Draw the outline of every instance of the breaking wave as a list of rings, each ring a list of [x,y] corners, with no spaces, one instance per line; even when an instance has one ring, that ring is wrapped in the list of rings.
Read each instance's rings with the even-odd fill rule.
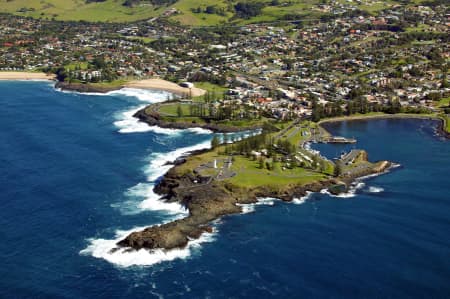
[[[148,160],[149,164],[144,168],[144,171],[147,176],[147,179],[150,183],[155,181],[166,173],[173,165],[171,165],[176,159],[193,151],[205,149],[209,149],[211,146],[210,140],[191,146],[180,148],[175,150],[168,153],[153,153],[149,156]]]
[[[365,183],[360,181],[356,181],[355,183],[350,186],[349,190],[345,193],[338,194],[336,195],[329,192],[328,189],[323,189],[319,192],[322,194],[326,194],[331,197],[340,198],[352,198],[356,196],[356,192],[360,189],[362,189],[365,185]]]
[[[237,204],[238,207],[239,205],[242,209],[242,214],[246,214],[254,212],[256,207],[259,206],[265,205],[268,206],[272,206],[276,203],[275,202],[280,200],[281,199],[273,198],[260,198],[256,201],[258,202],[247,204]]]
[[[298,198],[294,198],[292,202],[292,203],[297,204],[302,204],[306,202],[307,200],[311,199],[312,196],[314,192],[308,191],[306,191],[306,195],[302,197]]]
[[[135,214],[147,210],[163,212],[172,217],[169,221],[186,217],[189,213],[183,206],[178,203],[170,203],[161,200],[159,195],[153,192],[154,184],[156,180],[162,176],[173,166],[168,163],[174,162],[178,158],[183,155],[196,150],[205,149],[210,148],[210,142],[206,141],[195,145],[178,149],[168,153],[154,153],[149,156],[149,163],[144,170],[147,176],[147,182],[138,184],[128,189],[125,194],[126,196],[136,200],[127,201],[120,208],[126,214]],[[127,231],[117,230],[114,239],[88,239],[89,244],[86,249],[80,251],[80,254],[91,255],[97,258],[102,258],[118,266],[126,267],[135,265],[148,266],[162,262],[187,258],[200,249],[202,243],[208,242],[212,242],[217,231],[216,229],[211,233],[205,233],[198,239],[189,241],[188,245],[184,248],[180,249],[166,250],[161,249],[153,250],[142,249],[140,250],[130,250],[126,248],[119,249],[113,252],[111,250],[116,248],[116,243],[124,238],[132,232],[144,229],[144,227],[139,227]],[[135,207],[130,207],[131,203]]]
[[[380,193],[384,191],[384,189],[380,187],[371,186],[368,188],[368,192],[373,193]]]
[[[145,249],[135,250],[131,250],[128,248],[122,248],[112,251],[112,250],[116,248],[116,243],[123,239],[132,232],[144,229],[144,227],[137,227],[130,230],[117,230],[115,233],[114,239],[89,239],[89,244],[86,249],[80,251],[80,254],[85,255],[91,255],[96,258],[102,258],[109,262],[121,267],[140,266],[151,266],[163,262],[172,261],[176,259],[184,259],[188,258],[194,254],[200,252],[201,244],[214,241],[217,230],[215,227],[212,233],[203,233],[199,239],[191,240],[188,243],[186,247],[179,249],[165,250],[161,249],[151,250]]]
[[[131,109],[133,110],[129,110],[119,113],[116,117],[117,121],[114,122],[114,125],[119,129],[119,133],[129,134],[130,133],[134,133],[153,132],[159,134],[163,134],[173,136],[177,136],[181,134],[183,130],[161,128],[157,126],[151,126],[141,121],[133,116],[136,112],[144,108],[146,106],[141,106]]]

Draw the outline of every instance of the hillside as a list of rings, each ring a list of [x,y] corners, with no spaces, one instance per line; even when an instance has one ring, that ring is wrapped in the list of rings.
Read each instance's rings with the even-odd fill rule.
[[[171,20],[187,25],[200,26],[205,26],[234,23],[239,24],[264,21],[268,22],[283,19],[293,19],[306,16],[310,18],[315,18],[330,12],[324,4],[332,1],[314,0],[292,0],[288,1],[278,0],[256,0],[252,1],[236,0],[205,0],[201,1],[191,0],[0,0],[0,12],[12,13],[18,15],[60,20],[77,20],[108,22],[129,22],[161,16],[167,16],[171,9],[176,9],[176,13],[169,16]],[[385,8],[396,3],[396,1],[383,1],[365,0],[358,3],[345,0],[336,0],[332,2],[345,6],[351,6],[355,8],[371,12]]]

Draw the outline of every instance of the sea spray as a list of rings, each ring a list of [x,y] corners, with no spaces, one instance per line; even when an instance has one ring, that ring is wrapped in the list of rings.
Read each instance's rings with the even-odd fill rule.
[[[129,134],[132,133],[136,133],[153,132],[159,134],[164,134],[170,136],[179,136],[184,130],[163,128],[156,126],[151,126],[145,123],[134,117],[134,114],[138,111],[146,107],[145,104],[144,106],[140,106],[118,113],[116,116],[117,121],[114,122],[114,125],[119,129],[119,133]]]
[[[257,202],[248,204],[235,204],[238,206],[242,208],[242,214],[246,214],[251,213],[255,211],[256,206],[264,206],[262,205],[268,206],[272,206],[276,203],[275,202],[280,200],[281,199],[273,198],[259,198],[258,197]]]
[[[147,179],[150,183],[155,181],[166,173],[169,169],[173,167],[172,163],[176,161],[180,157],[189,153],[197,150],[208,149],[212,146],[209,140],[207,141],[191,146],[180,148],[170,152],[166,153],[152,153],[148,158],[148,165],[145,166],[144,171],[147,176]]]
[[[297,204],[302,204],[306,202],[307,200],[311,199],[312,196],[314,192],[308,191],[306,191],[306,195],[302,197],[298,198],[294,198],[292,201],[292,203]]]
[[[384,191],[384,188],[372,186],[371,185],[368,189],[368,192],[371,193],[380,193]]]
[[[202,244],[205,243],[214,241],[217,230],[215,226],[212,233],[207,232],[202,234],[199,239],[191,240],[189,241],[186,247],[172,250],[156,249],[152,250],[146,249],[135,250],[128,248],[117,248],[116,244],[121,240],[134,231],[144,230],[144,227],[137,227],[130,230],[117,230],[115,233],[114,239],[89,239],[89,244],[86,249],[80,251],[80,254],[85,255],[91,255],[96,258],[101,258],[106,260],[109,262],[121,267],[140,266],[151,266],[163,262],[172,261],[176,259],[184,259],[188,258],[194,254],[199,252]]]
[[[88,239],[89,244],[86,249],[82,250],[80,254],[89,254],[97,258],[102,258],[114,264],[124,267],[135,265],[147,266],[156,264],[165,261],[171,261],[175,259],[183,259],[188,257],[200,248],[202,243],[213,241],[217,230],[216,229],[211,233],[205,233],[198,239],[189,241],[187,246],[181,249],[165,250],[161,249],[151,250],[144,249],[138,250],[131,250],[128,248],[112,249],[116,248],[116,243],[123,239],[132,232],[144,229],[144,227],[140,227],[125,231],[121,230],[116,231],[114,239]],[[164,212],[169,216],[167,222],[186,217],[189,213],[180,203],[169,203],[161,200],[159,196],[153,190],[155,181],[162,176],[172,167],[171,163],[181,156],[193,151],[210,148],[210,141],[206,141],[195,145],[177,149],[168,153],[154,153],[149,156],[149,163],[144,170],[147,176],[147,182],[138,184],[128,189],[125,195],[132,198],[145,199],[139,202],[135,202],[137,209],[132,209],[128,206],[125,210],[132,214],[137,213],[138,210],[143,211],[147,210]],[[130,201],[124,204],[129,205]]]

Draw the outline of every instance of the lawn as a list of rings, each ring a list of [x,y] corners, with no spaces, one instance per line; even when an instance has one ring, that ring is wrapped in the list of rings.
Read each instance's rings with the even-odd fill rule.
[[[74,62],[65,66],[65,69],[68,71],[75,71],[76,69],[80,70],[84,70],[88,69],[89,65],[89,63],[87,62]]]
[[[176,103],[174,104],[163,104],[159,107],[158,112],[163,115],[168,116],[178,116],[178,107],[181,107],[182,115],[183,116],[190,116],[190,113],[189,104],[180,103]]]
[[[450,118],[449,116],[445,116],[444,118],[445,124],[444,128],[448,134],[449,132],[450,134]]]
[[[195,87],[203,89],[211,93],[215,93],[217,95],[221,94],[220,95],[228,90],[228,88],[215,84],[208,82],[196,82],[194,83]]]
[[[242,156],[235,156],[235,160],[232,166],[232,170],[238,174],[228,180],[236,186],[251,188],[257,187],[261,185],[275,187],[281,187],[293,184],[305,184],[326,178],[325,175],[305,169],[296,167],[292,169],[288,169],[282,170],[279,163],[275,163],[274,169],[270,171],[266,169],[260,169],[258,161],[254,161]]]
[[[441,99],[438,103],[438,107],[449,107],[450,103],[450,97],[445,98]]]

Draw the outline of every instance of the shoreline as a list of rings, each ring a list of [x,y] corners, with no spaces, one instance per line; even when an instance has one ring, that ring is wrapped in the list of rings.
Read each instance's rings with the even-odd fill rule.
[[[277,189],[263,185],[250,188],[244,188],[226,182],[214,181],[205,183],[208,179],[195,172],[181,174],[177,172],[177,166],[186,163],[186,159],[194,159],[199,154],[194,152],[188,154],[182,162],[169,169],[159,182],[154,188],[154,192],[160,195],[162,200],[169,202],[177,202],[184,205],[190,214],[185,218],[164,224],[151,226],[139,231],[134,232],[118,242],[111,252],[125,248],[137,250],[144,249],[159,249],[168,250],[187,247],[190,240],[200,238],[203,233],[212,231],[211,222],[224,216],[233,214],[242,213],[242,204],[249,204],[256,203],[261,198],[276,198],[289,203],[296,198],[302,198],[311,192],[318,192],[324,190],[335,196],[348,192],[354,183],[372,176],[385,174],[393,168],[395,164],[389,161],[380,161],[373,163],[371,167],[353,174],[336,177],[331,176],[311,183],[290,185]],[[397,115],[382,115],[343,117],[324,120],[318,123],[319,127],[325,130],[322,126],[323,123],[353,120],[389,119],[427,119],[440,120],[441,126],[437,129],[442,131],[445,121],[439,115],[419,115],[399,114]],[[365,153],[364,161],[368,161]]]
[[[125,88],[130,88],[146,90],[165,91],[180,96],[188,96],[197,97],[206,94],[206,90],[195,87],[191,88],[182,87],[175,83],[161,79],[145,79],[141,80],[137,80],[126,82],[122,84],[114,86],[115,85],[101,84],[80,83],[58,82],[56,83],[55,88],[67,91],[73,91],[85,93],[106,93],[119,90]]]
[[[38,81],[43,80],[48,81],[52,81],[56,79],[56,77],[54,74],[50,74],[37,72],[26,72],[6,71],[0,71],[0,81],[32,81],[34,80]]]
[[[215,181],[208,183],[206,178],[197,173],[180,175],[176,170],[177,166],[185,163],[178,164],[171,168],[154,188],[155,193],[163,197],[159,199],[169,203],[174,202],[182,204],[190,212],[187,217],[163,224],[150,226],[142,230],[133,232],[117,243],[115,248],[110,251],[112,253],[120,249],[133,250],[147,249],[152,250],[159,249],[168,250],[185,248],[190,241],[200,238],[205,233],[212,231],[211,223],[224,216],[243,213],[242,204],[255,204],[262,198],[276,198],[286,202],[291,202],[298,198],[303,198],[312,192],[320,192],[324,190],[335,196],[350,191],[353,183],[371,176],[384,174],[392,168],[393,163],[388,161],[378,161],[369,168],[355,176],[335,177],[329,177],[305,184],[292,184],[276,190],[271,186],[257,186],[249,188],[240,187],[227,182]],[[198,153],[189,153],[186,159],[194,159]]]
[[[182,87],[175,83],[166,80],[153,78],[155,79],[147,79],[131,81],[124,84],[124,87],[129,88],[145,89],[166,91],[181,96],[189,95],[193,97],[201,96],[206,94],[206,90],[195,87],[191,88]]]

